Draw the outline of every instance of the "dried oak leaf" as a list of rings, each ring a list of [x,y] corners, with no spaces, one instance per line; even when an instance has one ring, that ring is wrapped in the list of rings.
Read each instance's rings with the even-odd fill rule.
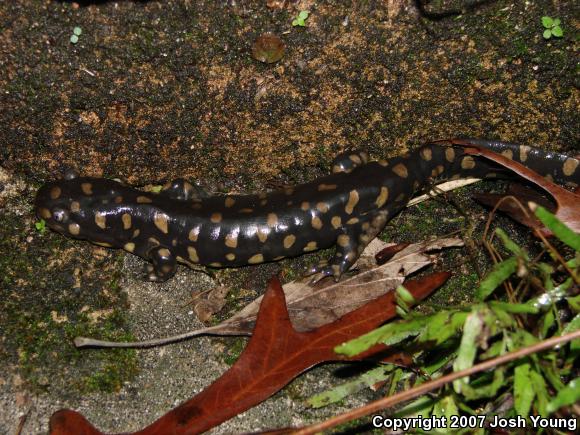
[[[532,170],[519,163],[504,156],[472,143],[468,140],[456,139],[452,139],[451,143],[464,146],[466,154],[484,157],[512,171],[543,189],[554,198],[557,207],[555,213],[556,217],[564,223],[575,232],[580,232],[580,195],[576,193],[569,191],[558,185],[546,179]],[[546,235],[552,234],[545,228],[541,231]]]
[[[349,359],[334,352],[335,346],[369,331],[396,315],[395,292],[390,292],[331,323],[309,332],[298,332],[292,326],[285,301],[284,293],[278,279],[273,277],[263,298],[251,339],[235,364],[223,375],[203,391],[166,414],[138,433],[142,435],[173,434],[196,434],[201,433],[256,405],[278,391],[298,375],[313,366],[323,362]],[[50,435],[97,435],[102,434],[80,414],[71,410],[59,410],[50,419]],[[424,278],[407,282],[406,287],[416,300],[421,300],[446,281],[450,273],[436,273]],[[385,350],[385,346],[375,346],[355,359],[360,359]]]

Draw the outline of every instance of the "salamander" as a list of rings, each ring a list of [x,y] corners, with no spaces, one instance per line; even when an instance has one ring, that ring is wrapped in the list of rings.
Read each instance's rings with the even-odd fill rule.
[[[110,179],[72,176],[46,184],[38,191],[35,202],[37,215],[46,221],[50,228],[66,236],[90,241],[107,247],[122,248],[149,261],[149,280],[163,282],[174,275],[177,262],[191,266],[203,265],[219,268],[257,264],[295,256],[336,245],[336,252],[330,260],[313,267],[310,272],[337,279],[353,265],[365,247],[406,204],[415,192],[435,182],[463,177],[491,178],[500,175],[501,168],[484,159],[465,154],[464,149],[449,142],[427,144],[406,155],[379,161],[369,161],[365,152],[349,152],[338,155],[333,162],[331,174],[308,183],[261,194],[204,196],[185,180],[179,179],[167,184],[160,193],[145,192]],[[580,163],[578,159],[528,146],[494,141],[468,140],[518,161],[554,181],[573,187],[580,185]]]

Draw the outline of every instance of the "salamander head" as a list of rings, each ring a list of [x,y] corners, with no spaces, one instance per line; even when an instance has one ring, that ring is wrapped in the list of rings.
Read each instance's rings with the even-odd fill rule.
[[[120,237],[107,223],[117,218],[122,209],[118,199],[122,197],[119,192],[126,188],[118,182],[106,179],[85,177],[72,178],[60,180],[46,184],[39,189],[35,201],[35,209],[38,217],[44,219],[49,228],[69,237],[89,240],[98,244],[117,247],[124,242],[124,237]]]

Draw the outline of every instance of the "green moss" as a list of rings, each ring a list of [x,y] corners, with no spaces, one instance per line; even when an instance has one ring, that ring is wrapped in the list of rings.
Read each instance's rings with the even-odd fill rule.
[[[38,233],[31,218],[29,223],[19,216],[5,214],[0,217],[0,251],[10,254],[0,256],[0,274],[2,281],[0,292],[0,329],[6,344],[0,356],[6,363],[17,364],[20,374],[32,389],[69,389],[71,384],[82,392],[99,390],[114,391],[137,373],[138,364],[135,352],[131,350],[78,351],[72,341],[77,335],[94,336],[111,340],[133,339],[127,332],[128,321],[122,309],[126,306],[126,298],[119,286],[121,256],[112,253],[103,259],[89,255],[92,249],[89,245],[76,243],[52,232]]]
[[[227,364],[231,366],[236,362],[243,351],[248,341],[246,338],[237,337],[225,339],[227,347],[225,352],[222,353],[222,360]]]

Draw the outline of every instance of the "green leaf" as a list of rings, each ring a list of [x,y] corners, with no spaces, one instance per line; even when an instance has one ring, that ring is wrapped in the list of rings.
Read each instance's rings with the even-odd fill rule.
[[[314,408],[320,408],[339,401],[346,397],[374,384],[389,378],[393,369],[395,369],[394,365],[389,364],[389,365],[379,367],[362,374],[358,379],[345,383],[325,392],[315,395],[307,399],[307,404]]]
[[[535,306],[527,304],[515,304],[506,302],[496,301],[491,301],[488,303],[491,309],[500,309],[509,313],[518,314],[537,314],[540,310]]]
[[[549,395],[548,395],[544,378],[541,374],[536,371],[532,369],[530,372],[530,376],[532,383],[533,389],[535,390],[536,398],[535,406],[537,409],[540,415],[547,415],[547,407],[549,400]]]
[[[551,29],[552,34],[557,37],[562,37],[563,35],[563,31],[561,27],[557,25]]]
[[[556,411],[562,407],[572,405],[580,401],[580,378],[575,378],[564,388],[557,393],[556,397],[549,402],[547,406],[547,412],[552,413]]]
[[[397,411],[394,415],[397,417],[402,417],[409,418],[416,417],[420,415],[425,417],[429,415],[431,410],[433,406],[433,399],[426,395],[420,397]]]
[[[305,10],[303,10],[299,12],[298,18],[302,20],[303,21],[307,19],[309,15],[309,11]]]
[[[555,18],[557,19],[553,19],[553,26],[559,26],[561,22],[559,18]]]
[[[429,321],[431,317],[422,317],[406,321],[389,323],[366,334],[335,347],[335,353],[344,354],[348,356],[353,356],[365,351],[377,343],[384,343],[390,345],[395,344],[411,336],[420,334],[425,326]]]
[[[535,210],[535,214],[542,223],[554,233],[554,235],[564,243],[577,251],[580,251],[580,234],[576,233],[559,220],[558,218],[543,207],[538,205]]]
[[[401,285],[396,288],[396,293],[400,298],[403,301],[409,306],[415,304],[416,301],[412,294],[403,286]]]
[[[574,332],[580,329],[580,314],[578,314],[563,328],[562,335]],[[580,350],[580,338],[571,341],[570,346],[570,351],[575,351]]]
[[[453,395],[444,396],[441,400],[437,401],[434,405],[432,415],[439,417],[445,416],[448,422],[450,420],[451,416],[455,415],[459,415],[459,411]]]
[[[514,254],[529,260],[529,258],[527,254],[522,248],[509,238],[509,236],[500,228],[496,228],[495,232],[502,241],[502,242],[507,249]]]
[[[550,39],[552,35],[551,30],[547,29],[543,32],[543,35],[544,39]]]
[[[515,272],[517,267],[517,257],[511,257],[495,265],[492,270],[485,279],[481,282],[478,290],[477,291],[477,298],[481,301],[485,300],[495,289]]]
[[[477,351],[478,338],[482,330],[484,323],[480,311],[476,307],[468,316],[465,322],[462,339],[458,350],[458,354],[453,366],[454,371],[457,372],[472,367]],[[463,385],[469,382],[468,378],[462,378],[453,382],[454,388],[457,393],[460,393]]]
[[[551,17],[547,16],[543,16],[541,19],[543,26],[548,29],[552,27],[554,24],[553,25],[553,20]]]
[[[504,369],[501,367],[497,367],[493,372],[493,379],[491,383],[485,378],[489,376],[484,375],[471,383],[462,385],[462,392],[466,399],[470,401],[486,398],[496,398],[498,390],[504,387],[505,383],[504,374]]]
[[[530,374],[531,367],[529,362],[524,362],[515,367],[514,374],[514,407],[518,415],[529,415],[532,403],[535,396],[535,392],[532,386]]]
[[[462,328],[469,313],[463,312],[455,312],[443,311],[430,316],[430,320],[426,324],[423,330],[418,337],[418,342],[425,343],[431,342],[435,345],[441,344],[451,337],[457,334]]]
[[[542,326],[540,334],[541,339],[546,337],[549,330],[554,323],[556,319],[554,311],[554,306],[552,306],[552,308],[546,312],[546,313],[543,317]]]
[[[46,221],[43,219],[41,219],[41,220],[35,223],[35,227],[37,231],[39,231],[42,235],[46,230]]]
[[[82,30],[81,28],[77,26],[78,27],[74,27],[73,32],[74,35],[80,36],[82,34]]]
[[[78,42],[79,39],[77,35],[73,34],[72,36],[71,34],[70,41],[73,44],[79,43]]]

